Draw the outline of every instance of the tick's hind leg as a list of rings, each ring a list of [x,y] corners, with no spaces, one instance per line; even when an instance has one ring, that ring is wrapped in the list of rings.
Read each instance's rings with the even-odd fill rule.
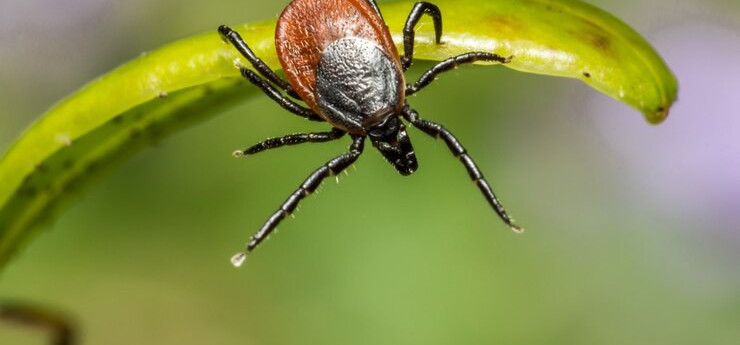
[[[364,146],[364,136],[352,136],[353,140],[349,152],[339,156],[329,161],[311,174],[301,185],[298,189],[287,198],[280,207],[251,239],[246,248],[246,250],[237,254],[232,257],[232,264],[238,267],[244,262],[248,253],[255,249],[277,226],[283,219],[294,211],[300,201],[315,191],[324,179],[330,176],[334,176],[340,173],[356,161],[362,153]]]
[[[239,157],[246,155],[256,154],[265,150],[276,148],[288,145],[295,145],[303,143],[315,143],[331,141],[343,137],[346,133],[334,127],[331,131],[327,132],[299,133],[276,138],[271,138],[258,143],[244,150],[238,150],[234,152],[234,156]]]
[[[401,58],[402,67],[405,72],[408,69],[412,63],[413,57],[415,34],[414,30],[419,21],[424,14],[428,14],[432,17],[435,31],[435,39],[437,44],[441,43],[442,29],[442,22],[441,11],[436,5],[426,2],[417,2],[412,9],[408,17],[403,30],[404,54]]]
[[[515,232],[521,232],[524,230],[514,224],[502,205],[496,197],[492,189],[475,163],[472,158],[468,155],[466,150],[456,138],[454,135],[441,125],[427,120],[420,119],[416,111],[407,106],[403,111],[404,118],[418,128],[429,135],[436,138],[440,138],[445,141],[453,155],[458,158],[465,167],[468,172],[470,177],[476,184],[488,202],[503,221]]]
[[[259,74],[288,93],[292,98],[300,99],[300,98],[289,83],[282,79],[265,63],[258,57],[254,53],[238,33],[226,25],[220,25],[218,30],[222,37],[230,42],[252,65]]]

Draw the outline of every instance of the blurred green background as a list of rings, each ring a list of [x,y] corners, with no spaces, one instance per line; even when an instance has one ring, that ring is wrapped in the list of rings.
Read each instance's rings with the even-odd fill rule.
[[[511,214],[528,232],[515,236],[495,216],[446,147],[414,129],[410,131],[420,162],[420,170],[403,178],[370,147],[341,183],[326,183],[239,270],[227,261],[313,169],[346,149],[350,140],[280,149],[237,161],[230,152],[271,136],[329,128],[291,116],[265,97],[239,106],[213,120],[180,133],[139,154],[91,188],[11,262],[0,276],[0,300],[30,301],[70,313],[80,325],[84,344],[735,344],[740,342],[740,141],[740,63],[740,4],[736,0],[692,2],[591,0],[637,28],[661,53],[681,81],[679,101],[665,124],[650,127],[638,112],[598,93],[577,81],[523,74],[502,68],[468,66],[442,76],[436,84],[409,100],[423,117],[446,124],[467,146]],[[56,101],[92,79],[144,52],[176,39],[215,29],[220,23],[236,24],[277,16],[288,1],[247,0],[231,1],[0,0],[0,151],[5,151],[22,130]],[[0,323],[0,344],[46,344],[45,335]],[[431,64],[418,62],[409,75],[416,76]]]

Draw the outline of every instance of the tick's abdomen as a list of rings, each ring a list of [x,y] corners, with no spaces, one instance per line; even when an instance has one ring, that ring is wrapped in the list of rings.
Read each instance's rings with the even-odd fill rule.
[[[302,101],[318,115],[338,128],[352,134],[364,135],[366,131],[358,126],[363,120],[352,114],[343,121],[319,105],[318,72],[321,61],[336,67],[339,62],[334,57],[330,63],[326,56],[337,54],[348,46],[368,48],[360,55],[363,59],[379,62],[379,58],[383,60],[380,68],[386,68],[386,62],[390,61],[396,71],[395,75],[402,79],[402,68],[397,50],[385,23],[368,0],[293,0],[284,10],[277,23],[275,44],[279,59],[289,82]],[[345,68],[349,77],[353,68]],[[324,89],[321,94],[325,97],[329,94]],[[377,65],[365,71],[377,70]],[[404,94],[402,93],[399,103],[403,103]],[[323,87],[328,85],[322,81]],[[327,101],[332,104],[337,101]],[[373,109],[372,103],[368,106]],[[362,65],[360,71],[365,69]]]
[[[381,120],[388,114],[400,108],[402,82],[402,77],[393,62],[376,43],[362,38],[354,37],[347,37],[335,41],[322,52],[317,70],[316,91],[318,106],[329,122],[353,132],[364,133],[364,129]]]

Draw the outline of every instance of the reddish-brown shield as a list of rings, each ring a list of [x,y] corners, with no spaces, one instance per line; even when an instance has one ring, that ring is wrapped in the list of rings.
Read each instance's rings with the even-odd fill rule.
[[[348,37],[358,37],[374,42],[386,53],[396,66],[398,71],[402,71],[399,56],[386,25],[380,16],[366,0],[295,0],[284,9],[278,21],[276,31],[276,44],[277,54],[288,80],[298,94],[309,107],[322,117],[326,118],[317,105],[316,92],[316,71],[324,49],[337,40]]]

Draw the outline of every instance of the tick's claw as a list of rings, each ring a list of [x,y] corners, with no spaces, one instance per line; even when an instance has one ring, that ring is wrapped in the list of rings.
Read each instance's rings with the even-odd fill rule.
[[[510,227],[511,230],[517,234],[520,234],[524,232],[525,230],[522,228],[516,225],[511,224]]]
[[[242,266],[245,261],[247,257],[247,253],[245,252],[240,252],[232,256],[230,260],[233,266],[238,268]]]

